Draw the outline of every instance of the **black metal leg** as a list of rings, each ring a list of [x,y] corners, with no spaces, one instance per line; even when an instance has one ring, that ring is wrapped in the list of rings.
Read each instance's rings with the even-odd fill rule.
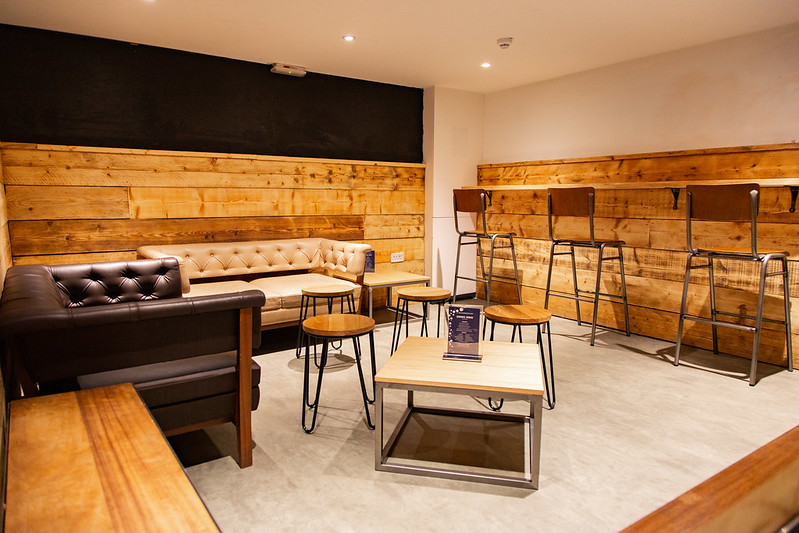
[[[422,320],[420,332],[420,336],[426,337],[429,336],[427,325],[428,311],[428,302],[422,302],[422,307],[423,311],[422,316]]]
[[[315,427],[324,368],[327,362],[328,346],[328,339],[324,338],[322,353],[319,368],[315,398],[312,404],[308,404],[308,381],[310,378],[309,373],[309,364],[310,354],[306,344],[305,377],[303,394],[302,429],[307,433],[311,433]],[[310,427],[307,426],[306,419],[307,412],[306,405],[313,410],[313,414]]]
[[[368,405],[374,401],[370,401],[367,394],[361,360],[360,344],[358,336],[356,336],[352,338],[356,361],[364,404],[365,413],[367,422],[367,426],[371,429],[375,427],[371,421]]]
[[[547,404],[550,409],[554,409],[556,399],[555,394],[554,364],[553,361],[551,339],[551,329],[547,328],[549,360],[549,372],[547,372],[547,366],[543,343],[541,324],[537,324],[537,342],[539,346],[545,390],[547,394]]]
[[[594,347],[595,341],[595,336],[598,312],[598,305],[600,293],[600,286],[602,270],[602,263],[604,260],[604,250],[605,246],[603,243],[599,248],[597,266],[595,287],[592,316],[592,326],[590,338],[590,345]]]
[[[374,335],[373,331],[369,331],[370,351],[371,372],[372,392],[372,399],[368,401],[372,405],[375,401],[375,382],[374,377],[376,373],[375,345],[374,342]]]
[[[488,397],[488,405],[490,409],[494,411],[498,411],[502,408],[504,401],[503,399],[500,399],[500,403],[495,406],[491,397]],[[494,320],[491,320],[491,326],[490,341],[494,340],[495,327],[496,323]],[[515,332],[515,325],[514,330]]]
[[[793,363],[791,331],[790,310],[789,279],[787,258],[781,258],[782,268],[783,292],[785,320],[785,327],[787,346],[787,357],[788,371],[793,373]]]
[[[570,244],[570,251],[572,271],[573,282],[574,288],[574,295],[576,307],[577,321],[578,325],[581,325],[581,317],[578,282],[577,277],[575,254],[574,246]]]
[[[406,338],[408,335],[408,321],[407,323],[409,310],[408,305],[408,300],[400,298],[398,299],[397,308],[395,315],[394,329],[392,335],[391,354],[398,348],[400,344],[402,325],[403,314],[406,321]]]
[[[300,358],[303,345],[303,337],[304,331],[302,325],[303,321],[307,318],[307,311],[308,297],[303,294],[301,298],[299,330],[298,329],[297,346],[295,356],[296,358]]]
[[[713,345],[713,350],[714,354],[719,354],[718,341],[717,316],[716,310],[715,289],[713,258],[712,256],[708,258],[708,265],[710,293],[711,321]]]

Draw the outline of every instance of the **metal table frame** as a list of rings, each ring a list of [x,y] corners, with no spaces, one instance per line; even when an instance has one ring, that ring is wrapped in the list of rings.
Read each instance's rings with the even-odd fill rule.
[[[470,481],[531,489],[537,489],[539,480],[542,417],[542,395],[534,395],[502,393],[503,398],[530,400],[530,415],[509,414],[490,411],[485,412],[415,406],[413,400],[413,391],[458,394],[473,396],[485,396],[486,390],[457,389],[440,386],[426,386],[377,382],[375,392],[376,424],[375,449],[375,470]],[[524,453],[525,471],[522,476],[516,476],[471,472],[465,469],[423,466],[416,464],[404,463],[392,458],[391,454],[410,417],[413,412],[505,421],[526,424]],[[384,441],[384,415],[383,410],[384,392],[386,388],[407,390],[407,407],[388,440]]]

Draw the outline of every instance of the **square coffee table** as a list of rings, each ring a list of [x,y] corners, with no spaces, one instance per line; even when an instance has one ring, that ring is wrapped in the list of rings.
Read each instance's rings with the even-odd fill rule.
[[[541,364],[534,345],[530,344],[484,341],[480,343],[481,362],[442,359],[448,343],[444,338],[408,337],[375,376],[376,433],[375,438],[375,470],[405,473],[537,489],[539,476],[543,387]],[[459,468],[456,464],[423,463],[392,455],[411,417],[418,413],[519,424],[524,428],[523,449],[524,467],[522,472],[498,473],[484,469]],[[415,406],[413,397],[414,391],[526,400],[531,404],[529,414],[509,414],[491,411],[479,411]],[[385,389],[407,390],[407,406],[388,441],[384,440],[384,419],[383,406]]]

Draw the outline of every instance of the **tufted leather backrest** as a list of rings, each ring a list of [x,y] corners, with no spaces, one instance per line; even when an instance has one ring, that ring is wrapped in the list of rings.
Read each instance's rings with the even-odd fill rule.
[[[85,307],[126,302],[174,298],[181,297],[181,281],[178,261],[172,258],[124,262],[114,262],[87,264],[55,265],[46,266],[59,290],[65,307]]]
[[[339,272],[347,272],[357,276],[362,275],[365,265],[365,252],[370,249],[370,245],[317,238],[213,243],[194,243],[162,246],[156,245],[139,247],[138,252],[140,257],[154,258],[175,257],[181,261],[181,272],[185,282],[190,279],[209,278],[324,268]]]

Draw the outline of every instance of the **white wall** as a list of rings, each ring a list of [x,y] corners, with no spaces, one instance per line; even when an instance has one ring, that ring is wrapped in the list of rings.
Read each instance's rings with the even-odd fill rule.
[[[480,162],[482,151],[484,95],[438,87],[424,90],[424,148],[426,168],[425,188],[426,200],[425,227],[426,231],[425,272],[432,277],[432,285],[452,289],[453,284],[457,235],[455,231],[452,201],[452,190],[466,185],[477,185],[477,166]],[[474,276],[475,258],[473,247],[469,247],[468,253],[462,256],[461,274]],[[475,292],[475,283],[459,281],[458,294]]]
[[[425,269],[435,286],[453,288],[456,237],[452,209],[452,188],[476,184],[477,164],[762,144],[799,141],[799,23],[789,26],[601,68],[557,79],[485,95],[437,87],[424,90],[424,150],[426,162]],[[458,285],[458,293],[474,292],[474,283]],[[474,253],[462,261],[468,267],[475,268]]]
[[[799,23],[776,29],[609,66],[548,81],[486,95],[482,163],[492,163],[731,146],[793,142],[799,139]]]

